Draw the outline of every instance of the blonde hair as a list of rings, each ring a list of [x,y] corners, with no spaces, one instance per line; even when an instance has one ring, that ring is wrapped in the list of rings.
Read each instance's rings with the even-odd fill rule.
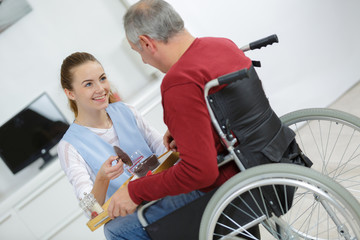
[[[74,90],[73,89],[73,76],[72,71],[74,68],[79,66],[90,61],[99,63],[101,66],[101,63],[92,55],[86,52],[75,52],[64,59],[61,67],[61,71],[60,75],[61,79],[61,85],[63,89],[67,89],[70,91]],[[70,99],[68,99],[70,108],[73,112],[75,116],[76,118],[78,114],[78,109],[75,101]],[[110,91],[109,96],[109,103],[112,103],[117,101],[116,97],[113,93],[111,89]]]

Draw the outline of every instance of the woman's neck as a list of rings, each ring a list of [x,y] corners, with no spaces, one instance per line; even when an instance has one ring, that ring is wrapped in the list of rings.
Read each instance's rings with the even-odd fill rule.
[[[95,128],[100,128],[107,129],[111,127],[112,125],[111,119],[105,110],[101,111],[94,112],[88,113],[90,112],[85,113],[81,113],[79,112],[77,117],[76,117],[74,122],[80,125]]]

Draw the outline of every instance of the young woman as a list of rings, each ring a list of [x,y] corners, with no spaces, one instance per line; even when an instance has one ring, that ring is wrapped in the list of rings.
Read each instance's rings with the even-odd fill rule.
[[[153,154],[158,156],[166,151],[161,135],[145,121],[134,108],[124,103],[117,101],[110,88],[110,84],[108,80],[103,67],[93,55],[83,52],[76,52],[64,59],[61,68],[61,85],[69,101],[70,107],[76,117],[58,145],[58,154],[62,168],[73,186],[78,199],[82,198],[85,193],[93,193],[98,202],[102,205],[130,176],[124,169],[122,161],[116,161],[117,157],[113,146],[119,147],[129,155],[138,150],[143,154],[145,158]]]

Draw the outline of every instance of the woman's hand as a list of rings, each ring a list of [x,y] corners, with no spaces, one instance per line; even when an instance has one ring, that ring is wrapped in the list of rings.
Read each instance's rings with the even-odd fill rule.
[[[124,171],[123,166],[123,162],[116,156],[110,156],[103,164],[99,170],[97,176],[105,180],[105,179],[109,181],[114,179],[120,176]]]
[[[100,205],[104,204],[106,197],[106,192],[107,192],[110,180],[112,180],[118,177],[122,174],[124,170],[123,167],[123,162],[120,160],[116,160],[119,158],[116,156],[110,156],[102,165],[97,174],[96,177],[93,188],[91,192],[93,193],[95,198],[99,203]]]
[[[166,148],[169,150],[176,152],[177,150],[176,142],[175,141],[171,135],[171,134],[168,129],[163,137],[163,142]]]

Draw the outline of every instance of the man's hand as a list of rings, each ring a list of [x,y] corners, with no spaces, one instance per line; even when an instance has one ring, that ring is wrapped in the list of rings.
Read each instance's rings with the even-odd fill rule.
[[[175,141],[171,135],[171,134],[168,129],[163,137],[163,142],[165,146],[168,150],[172,150],[170,151],[176,152],[177,150],[176,142]]]
[[[133,202],[129,195],[128,191],[128,187],[127,185],[119,189],[113,194],[112,198],[108,207],[108,214],[111,219],[113,219],[116,217],[121,216],[123,217],[129,214],[133,214],[136,209],[138,205]]]

